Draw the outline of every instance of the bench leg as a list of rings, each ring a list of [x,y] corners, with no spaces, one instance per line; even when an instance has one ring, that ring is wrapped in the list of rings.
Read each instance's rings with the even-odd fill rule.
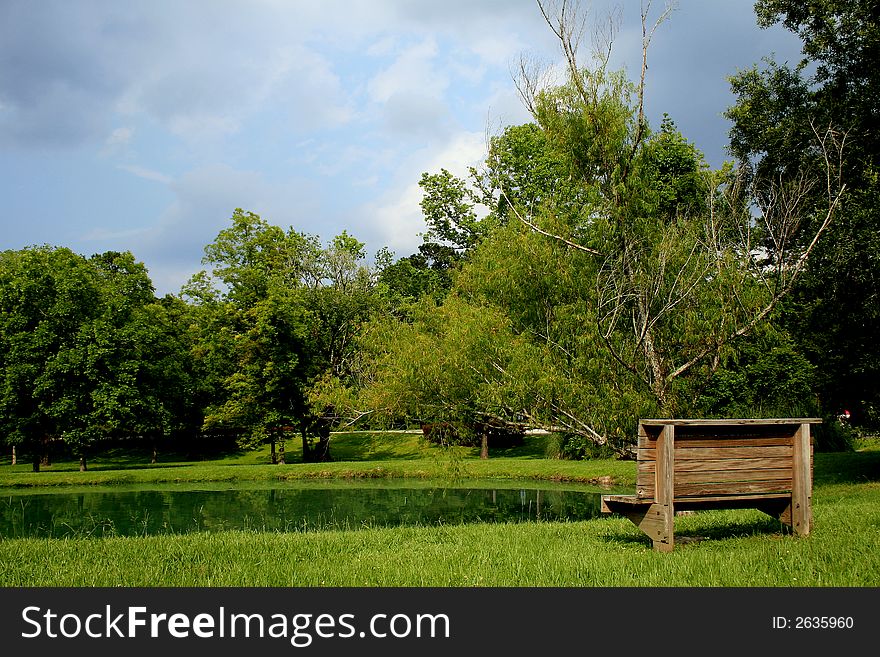
[[[620,511],[653,541],[654,550],[664,552],[672,552],[674,545],[674,512],[671,504],[660,504],[654,503],[647,506],[635,507]]]
[[[782,523],[784,532],[788,532],[793,531],[792,514],[792,508],[790,500],[783,499],[764,502],[755,505],[755,508],[766,514],[776,518]]]
[[[802,424],[794,437],[793,478],[791,512],[791,525],[794,532],[799,536],[807,536],[811,533],[812,517],[811,497],[812,487],[811,446],[810,424]]]

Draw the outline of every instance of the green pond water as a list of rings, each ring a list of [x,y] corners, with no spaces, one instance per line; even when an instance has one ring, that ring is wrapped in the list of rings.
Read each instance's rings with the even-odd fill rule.
[[[562,485],[507,482],[489,487],[483,482],[422,482],[414,483],[358,482],[210,485],[119,486],[30,492],[17,491],[0,494],[0,538],[91,536],[138,536],[224,530],[277,531],[314,531],[334,529],[348,530],[382,526],[454,524],[480,522],[580,521],[600,515],[600,489]]]

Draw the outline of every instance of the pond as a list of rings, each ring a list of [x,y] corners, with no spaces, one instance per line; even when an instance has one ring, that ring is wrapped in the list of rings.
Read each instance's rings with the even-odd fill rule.
[[[527,522],[585,520],[599,515],[601,491],[594,487],[529,483],[488,485],[484,482],[396,482],[353,481],[347,482],[248,484],[118,486],[58,491],[0,493],[0,538],[111,536],[140,536],[226,530],[270,531],[311,531],[408,525],[421,526],[483,522]]]

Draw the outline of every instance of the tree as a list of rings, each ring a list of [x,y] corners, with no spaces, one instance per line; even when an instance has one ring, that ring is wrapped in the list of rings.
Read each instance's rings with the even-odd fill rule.
[[[562,430],[626,454],[638,416],[681,416],[700,407],[697,392],[734,360],[744,340],[766,324],[794,286],[838,210],[842,189],[839,167],[842,140],[836,131],[810,127],[815,166],[794,168],[790,177],[769,182],[729,165],[713,172],[668,117],[656,133],[650,129],[643,112],[648,46],[654,32],[643,14],[643,68],[637,83],[607,68],[609,48],[601,48],[592,68],[581,68],[578,58],[579,17],[565,1],[554,16],[541,5],[545,19],[559,40],[568,69],[568,81],[560,86],[542,87],[537,76],[521,78],[518,85],[542,138],[535,138],[534,129],[510,130],[494,166],[506,175],[483,177],[496,195],[493,226],[470,251],[439,314],[445,328],[433,331],[430,317],[409,330],[417,333],[397,342],[406,362],[419,362],[423,378],[401,371],[392,385],[411,385],[395,394],[422,400],[420,409],[439,408],[454,417],[481,413],[528,418],[532,424]],[[474,335],[482,316],[500,318],[491,339],[492,351],[470,349],[467,367],[457,367],[444,336]],[[821,185],[824,194],[809,205],[799,204],[805,190]],[[544,162],[533,179],[521,174],[519,162]],[[460,206],[460,186],[446,206],[457,208],[450,216],[471,217]],[[458,397],[481,401],[475,407],[448,403]],[[409,341],[418,343],[417,354],[410,353]],[[432,373],[451,371],[451,380]]]
[[[139,308],[124,327],[118,341],[131,347],[135,366],[128,369],[138,392],[133,401],[130,419],[126,429],[130,435],[144,437],[150,441],[152,463],[158,462],[158,444],[174,437],[192,436],[198,433],[203,421],[202,402],[204,395],[197,374],[193,355],[191,327],[193,322],[192,311],[182,300],[169,295]]]
[[[402,322],[392,317],[377,317],[367,328],[362,340],[364,351],[370,355],[369,385],[362,386],[357,402],[390,422],[401,419],[427,426],[440,427],[447,431],[444,440],[476,439],[481,445],[481,458],[488,458],[490,434],[495,429],[514,425],[522,419],[502,395],[504,379],[498,375],[508,364],[516,341],[503,314],[489,305],[474,305],[452,293],[439,308],[432,303],[422,303],[413,322]]]
[[[113,436],[134,435],[172,423],[170,395],[176,391],[169,371],[157,372],[155,368],[179,361],[181,354],[175,346],[149,336],[163,334],[153,303],[153,289],[146,270],[130,253],[109,252],[86,259],[65,248],[40,247],[4,252],[0,258],[0,306],[2,313],[0,360],[4,381],[0,410],[5,435],[9,441],[34,457],[34,470],[39,469],[39,457],[47,440],[61,440],[80,457],[81,470],[87,469],[87,452],[98,442]]]
[[[764,67],[753,66],[730,79],[737,101],[726,113],[731,122],[731,151],[761,180],[791,179],[796,171],[823,169],[822,156],[809,144],[815,136],[810,126],[835,126],[849,137],[838,166],[847,182],[834,232],[817,244],[810,264],[796,286],[782,318],[799,347],[822,374],[816,384],[825,414],[835,415],[843,409],[852,409],[854,422],[876,425],[880,419],[880,355],[874,337],[880,328],[880,254],[877,249],[875,216],[880,196],[877,173],[880,162],[880,142],[874,126],[878,111],[880,36],[876,3],[856,0],[794,2],[789,0],[760,0],[754,7],[761,28],[780,23],[802,38],[804,61],[793,67],[766,60]],[[824,205],[824,186],[816,185],[804,192],[803,206]],[[801,245],[811,239],[807,233],[795,236]]]
[[[199,305],[195,355],[214,391],[207,400],[203,428],[214,431],[230,431],[240,434],[240,444],[250,446],[268,440],[272,448],[272,460],[276,461],[275,445],[280,441],[282,454],[286,433],[292,427],[300,428],[306,414],[305,385],[313,373],[313,352],[309,340],[311,322],[303,298],[309,285],[319,285],[325,274],[320,265],[320,248],[316,238],[270,224],[254,213],[236,209],[231,218],[231,225],[219,232],[215,241],[206,246],[203,263],[212,266],[210,273],[203,271],[196,274],[181,292]]]
[[[208,408],[204,424],[207,429],[230,427],[246,433],[240,444],[255,445],[268,440],[273,443],[280,442],[282,447],[282,464],[285,433],[289,427],[298,427],[306,414],[305,387],[311,372],[309,341],[309,317],[296,291],[273,287],[263,299],[235,315],[231,346],[227,355],[230,368],[222,382],[224,394],[218,402]]]
[[[274,460],[276,443],[280,443],[283,463],[284,440],[296,429],[302,436],[303,460],[330,460],[329,428],[336,419],[334,409],[318,392],[327,379],[345,379],[349,370],[355,336],[362,321],[373,311],[375,277],[364,264],[364,245],[344,231],[323,248],[317,238],[274,226],[252,213],[236,209],[229,226],[205,250],[204,263],[212,265],[212,271],[196,274],[183,292],[198,303],[201,322],[196,354],[219,393],[208,405],[205,420],[206,429],[230,428],[243,434],[242,444],[270,441]]]
[[[814,128],[811,150],[820,166],[795,170],[790,178],[745,188],[734,170],[708,171],[696,150],[680,137],[668,122],[657,135],[652,135],[644,116],[644,80],[649,42],[664,16],[649,30],[646,7],[643,13],[643,66],[640,80],[634,85],[607,70],[607,51],[602,51],[593,70],[580,69],[577,61],[579,21],[563,2],[560,12],[552,17],[544,10],[545,19],[559,40],[568,65],[568,84],[544,91],[531,79],[520,84],[539,124],[571,166],[587,201],[577,216],[548,207],[536,216],[548,231],[520,211],[523,223],[595,258],[595,328],[617,364],[647,387],[663,415],[673,415],[685,409],[676,391],[677,380],[699,368],[715,371],[735,339],[751,332],[772,313],[791,290],[838,209],[843,187],[838,162],[844,144],[836,131]],[[806,186],[820,185],[824,191],[814,204],[804,207],[798,204]],[[795,242],[797,233],[808,238]]]
[[[63,426],[58,421],[67,409],[73,409],[82,392],[74,388],[58,388],[60,376],[68,367],[68,354],[75,344],[82,327],[96,316],[100,305],[94,273],[80,256],[67,249],[59,249],[46,246],[16,251],[5,251],[0,256],[0,364],[3,381],[0,397],[0,429],[8,442],[17,447],[17,452],[32,455],[34,472],[38,470],[45,443],[53,437],[59,437]]]
[[[417,252],[381,269],[380,282],[385,288],[394,312],[407,317],[407,308],[422,297],[429,296],[439,304],[452,287],[454,275],[483,240],[500,226],[505,225],[510,217],[509,206],[514,202],[533,209],[553,197],[558,203],[577,202],[576,186],[571,185],[564,163],[555,154],[537,124],[506,127],[501,134],[491,137],[487,157],[480,167],[471,167],[466,178],[458,178],[442,167],[438,173],[423,173],[419,182],[424,194],[420,203],[427,229]]]
[[[335,390],[354,385],[355,369],[358,365],[358,337],[364,324],[377,312],[379,305],[376,290],[377,275],[366,266],[364,244],[344,232],[333,239],[321,255],[327,274],[321,286],[310,291],[306,301],[314,319],[313,344],[318,365],[309,392],[312,410],[311,422],[307,429],[318,438],[311,447],[311,459],[316,460],[330,460],[330,430],[337,423],[349,421],[342,408],[337,408],[338,400],[334,401]]]
[[[308,283],[316,284],[323,275],[318,262],[320,247],[316,238],[290,229],[286,233],[279,227],[263,220],[259,215],[236,208],[230,220],[232,225],[220,231],[214,241],[206,246],[203,263],[213,266],[210,273],[202,271],[195,275],[183,290],[184,295],[196,300],[223,300],[243,309],[248,308],[267,296],[270,286],[299,287]]]

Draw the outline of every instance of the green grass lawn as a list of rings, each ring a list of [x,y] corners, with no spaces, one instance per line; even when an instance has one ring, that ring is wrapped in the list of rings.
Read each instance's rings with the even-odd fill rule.
[[[130,538],[0,539],[0,581],[5,586],[607,586],[809,586],[874,587],[880,585],[880,441],[860,442],[859,452],[822,454],[815,456],[814,527],[811,537],[800,538],[783,533],[778,522],[756,511],[705,511],[676,519],[676,550],[669,554],[653,552],[646,537],[625,519],[613,517],[577,522],[453,525],[287,533],[238,531]],[[350,434],[334,442],[334,456],[340,460],[327,464],[265,465],[263,452],[228,456],[215,462],[194,464],[172,463],[115,470],[96,459],[92,472],[77,473],[72,464],[53,464],[51,472],[29,473],[18,467],[0,466],[0,486],[59,485],[180,480],[191,481],[376,476],[446,476],[463,472],[469,477],[591,480],[611,475],[619,485],[633,486],[636,463],[617,461],[569,462],[543,458],[539,444],[481,461],[467,449],[454,456],[421,443],[417,436]]]

